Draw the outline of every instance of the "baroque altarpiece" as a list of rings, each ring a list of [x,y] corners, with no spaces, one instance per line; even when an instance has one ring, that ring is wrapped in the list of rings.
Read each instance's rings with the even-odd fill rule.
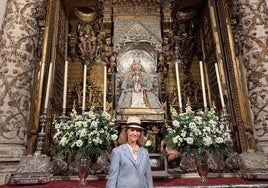
[[[44,152],[48,153],[49,148],[52,143],[53,131],[51,124],[53,117],[60,117],[63,112],[62,106],[64,78],[64,62],[69,61],[68,74],[67,103],[64,112],[68,116],[74,107],[80,114],[84,110],[88,110],[93,106],[98,111],[105,110],[116,118],[119,125],[125,124],[128,115],[136,115],[140,117],[144,126],[154,142],[154,152],[159,152],[159,144],[165,133],[165,124],[171,123],[170,105],[179,111],[183,111],[187,102],[190,102],[194,110],[204,109],[199,62],[203,62],[206,93],[206,97],[208,101],[208,108],[215,104],[218,114],[225,113],[232,132],[235,150],[242,152],[250,148],[255,150],[256,146],[251,126],[242,122],[250,122],[250,116],[248,111],[240,105],[247,104],[244,89],[238,81],[241,75],[237,67],[237,58],[238,50],[236,46],[239,42],[234,40],[231,29],[236,27],[238,17],[235,10],[236,3],[227,1],[198,1],[190,3],[169,0],[163,1],[158,0],[148,1],[124,1],[120,0],[108,1],[71,1],[64,0],[62,1],[49,1],[46,5],[46,13],[40,22],[39,53],[41,64],[36,67],[36,72],[41,72],[43,81],[36,75],[35,80],[36,86],[43,85],[42,87],[36,87],[31,116],[28,138],[28,153],[33,153],[36,147],[40,121],[39,117],[44,107],[44,97],[46,92],[44,88],[47,84],[49,67],[47,62],[52,62],[54,66],[53,84],[50,90],[51,95],[47,113],[51,121],[45,125]],[[152,78],[152,92],[161,106],[160,110],[149,106],[141,109],[135,107],[121,108],[119,101],[121,94],[121,85],[135,58],[139,58],[144,71]],[[217,62],[221,76],[220,81],[223,89],[224,109],[221,100],[214,66]],[[83,73],[86,64],[86,98],[83,102]]]
[[[12,0],[0,0],[0,26],[0,57],[1,67],[0,82],[1,88],[0,113],[1,117],[0,146],[0,162],[2,169],[0,173],[0,180],[6,181],[7,177],[16,170],[17,165],[23,156],[39,151],[51,157],[50,149],[53,143],[54,128],[52,124],[53,119],[66,119],[74,107],[79,114],[94,107],[97,112],[106,111],[116,118],[118,125],[124,125],[128,116],[133,115],[139,116],[147,133],[153,141],[154,147],[152,152],[157,153],[161,142],[165,134],[165,127],[172,122],[170,107],[174,107],[179,112],[184,112],[186,103],[190,102],[194,110],[209,108],[214,104],[218,115],[224,114],[227,123],[231,130],[234,150],[247,158],[249,167],[246,171],[264,169],[263,172],[267,172],[268,135],[267,122],[267,64],[268,58],[267,41],[267,1],[263,0],[244,1],[240,0],[142,0],[32,0],[28,1]],[[142,108],[129,102],[132,95],[122,92],[122,88],[126,88],[125,80],[128,80],[133,63],[137,58],[140,62],[143,78],[150,79],[149,90],[143,93],[140,98],[144,103]],[[126,90],[141,90],[137,85]],[[65,69],[68,61],[68,71],[67,80]],[[204,71],[200,71],[202,63]],[[214,65],[218,67],[217,72]]]

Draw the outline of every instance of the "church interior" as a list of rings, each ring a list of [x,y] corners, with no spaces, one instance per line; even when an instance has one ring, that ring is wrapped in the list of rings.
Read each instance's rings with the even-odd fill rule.
[[[163,141],[167,132],[167,127],[172,125],[174,118],[171,108],[179,113],[185,113],[188,105],[196,112],[214,109],[217,116],[224,118],[224,124],[230,132],[232,143],[232,152],[224,158],[210,158],[210,174],[216,174],[220,177],[238,177],[248,180],[262,180],[263,186],[268,186],[268,81],[267,77],[268,61],[268,0],[243,1],[239,0],[82,0],[31,0],[27,1],[15,0],[2,0],[0,4],[0,49],[0,92],[0,185],[31,177],[34,181],[41,178],[56,177],[62,180],[71,180],[77,176],[76,163],[73,156],[69,155],[63,159],[58,159],[51,149],[55,145],[54,138],[56,131],[53,121],[63,122],[71,119],[74,111],[80,115],[93,109],[96,114],[106,112],[113,118],[118,126],[118,137],[129,116],[136,116],[140,118],[146,138],[150,140],[149,152],[152,162],[153,175],[157,179],[195,177],[196,169],[193,159],[183,155],[183,150],[163,150]],[[97,161],[89,178],[106,177],[109,166],[109,162],[103,158]],[[127,82],[133,78],[136,60],[140,69],[137,78],[141,80],[141,85]],[[40,165],[44,167],[40,174],[37,172]],[[153,165],[160,165],[161,171]]]

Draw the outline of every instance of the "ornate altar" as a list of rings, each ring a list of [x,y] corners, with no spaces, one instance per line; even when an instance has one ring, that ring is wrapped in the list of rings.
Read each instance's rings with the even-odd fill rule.
[[[169,104],[178,109],[179,105],[177,90],[175,67],[175,63],[180,57],[183,61],[181,72],[187,77],[181,86],[184,105],[187,98],[194,104],[199,104],[200,100],[200,88],[198,83],[190,76],[189,71],[194,53],[193,48],[188,49],[187,44],[194,39],[191,26],[189,30],[184,29],[179,32],[171,31],[171,3],[167,2],[163,4],[159,1],[141,1],[127,2],[119,1],[113,4],[113,7],[105,0],[105,9],[103,11],[103,23],[99,26],[98,19],[93,10],[88,11],[88,15],[95,15],[91,20],[79,18],[82,22],[73,23],[69,54],[74,60],[82,61],[82,64],[87,65],[88,72],[86,90],[86,108],[88,109],[94,105],[98,111],[105,110],[116,117],[118,124],[125,124],[128,117],[132,115],[139,116],[142,122],[153,142],[154,151],[159,151],[158,147],[163,137],[162,131],[167,119],[170,119],[169,115]],[[150,78],[151,86],[151,90],[145,93],[147,102],[154,98],[154,102],[160,105],[149,105],[144,107],[122,106],[119,101],[122,94],[122,86],[126,75],[131,69],[135,58],[139,58],[143,72]],[[73,88],[69,95],[71,101],[77,101],[77,106],[81,106],[82,100],[82,77],[80,81],[73,84]],[[113,16],[109,14],[108,7],[113,8]],[[176,30],[183,27],[175,25]],[[133,11],[128,9],[129,6],[133,7]],[[188,27],[191,25],[186,23],[184,27]],[[164,16],[161,13],[162,9]],[[105,73],[105,66],[107,69]]]
[[[22,45],[20,53],[15,53],[17,59],[23,58],[23,62],[29,63],[31,72],[36,74],[27,73],[24,81],[30,79],[30,87],[18,87],[18,91],[11,95],[4,95],[3,104],[8,104],[12,106],[12,111],[23,112],[23,116],[13,117],[8,108],[4,108],[3,115],[6,125],[10,122],[14,125],[14,118],[19,121],[19,126],[7,126],[2,136],[5,143],[19,144],[19,151],[10,154],[4,153],[7,157],[1,161],[8,161],[10,156],[17,161],[27,145],[27,154],[33,153],[36,149],[36,143],[41,140],[43,152],[48,154],[52,141],[53,134],[52,117],[61,117],[62,112],[68,116],[74,105],[79,114],[83,111],[82,105],[83,77],[83,65],[87,65],[86,92],[86,111],[93,106],[100,112],[106,110],[117,118],[119,124],[124,124],[129,115],[139,115],[148,135],[153,142],[154,149],[158,151],[159,140],[164,136],[160,134],[165,123],[171,123],[170,104],[176,109],[184,108],[187,101],[191,102],[192,107],[196,110],[203,108],[202,93],[205,89],[208,100],[208,108],[214,102],[219,112],[224,104],[229,115],[228,120],[232,130],[235,149],[241,153],[249,149],[266,148],[266,134],[261,134],[265,129],[260,120],[263,116],[264,108],[259,109],[258,102],[262,102],[261,96],[255,101],[256,89],[260,84],[253,84],[254,88],[248,91],[245,85],[243,73],[251,73],[251,69],[247,70],[239,69],[249,60],[241,52],[245,46],[241,45],[248,37],[244,38],[239,35],[243,28],[240,21],[250,19],[245,14],[249,15],[257,9],[246,3],[247,11],[240,11],[241,2],[235,1],[206,1],[198,0],[189,2],[185,1],[163,0],[135,0],[131,1],[119,0],[76,0],[68,0],[56,1],[52,0],[34,4],[35,8],[29,6],[25,6],[37,23],[31,21],[26,23],[31,25],[40,27],[38,32],[28,39],[35,42],[38,36],[37,56],[33,59],[35,51],[31,45]],[[121,87],[124,77],[135,56],[139,56],[145,71],[153,80],[153,93],[161,104],[162,109],[148,108],[121,108],[118,104],[121,93]],[[68,88],[66,109],[62,106],[63,92],[65,84],[64,65],[65,61],[69,61]],[[3,36],[6,43],[4,57],[6,70],[12,69],[9,60],[9,53],[13,54],[8,45],[12,37]],[[179,72],[182,106],[179,103],[178,87],[174,65],[176,59],[180,59]],[[206,88],[201,91],[200,76],[198,63],[201,59],[204,64]],[[25,39],[24,30],[17,31],[17,27],[8,27],[8,21],[5,33],[13,33]],[[247,49],[254,60],[249,63],[265,62],[266,57],[254,55],[255,51],[251,49]],[[16,96],[23,93],[27,98],[23,109],[17,99],[24,99]],[[27,71],[24,66],[15,67],[22,71],[16,71],[12,77],[20,79],[16,74]],[[214,64],[218,64],[221,79],[217,80]],[[223,86],[223,97],[219,98],[218,84]],[[52,76],[49,74],[50,62],[53,66]],[[10,82],[6,88],[11,88],[17,82]],[[260,127],[257,135],[253,135],[255,127]],[[264,33],[259,33],[249,39],[253,40]],[[264,45],[260,41],[257,46],[259,51]],[[25,61],[26,56],[20,54],[26,52],[29,61]],[[263,17],[266,9],[260,8]],[[251,82],[257,82],[263,79],[257,78]],[[27,144],[22,144],[27,136]],[[9,144],[5,144],[4,148],[10,148]],[[13,45],[14,49],[19,49],[17,45]],[[40,11],[40,16],[34,15]],[[20,25],[25,22],[15,22]],[[262,69],[256,72],[262,74]],[[255,108],[249,108],[252,103]],[[11,15],[15,11],[8,11]],[[7,18],[13,18],[7,14]],[[253,26],[251,30],[257,29]]]
[[[118,54],[117,59],[117,72],[115,76],[115,99],[116,117],[120,123],[124,123],[129,115],[136,115],[141,118],[142,122],[159,123],[164,123],[164,109],[158,110],[151,108],[121,108],[118,105],[118,101],[121,93],[121,86],[123,79],[125,73],[130,69],[134,59],[136,57],[140,58],[142,66],[149,75],[153,81],[154,95],[159,98],[160,85],[159,80],[159,76],[157,72],[157,62],[158,54],[161,48],[162,42],[160,20],[160,11],[160,4],[151,2],[151,8],[146,7],[143,3],[136,2],[135,6],[135,11],[126,11],[126,5],[122,4],[117,4],[114,8],[115,12],[114,17],[115,22],[114,29],[114,42],[115,48]],[[142,19],[137,19],[134,15],[144,15]]]

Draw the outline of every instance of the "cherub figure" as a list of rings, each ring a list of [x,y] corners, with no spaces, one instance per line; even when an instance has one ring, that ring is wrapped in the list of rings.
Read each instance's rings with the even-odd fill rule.
[[[79,23],[78,28],[78,34],[79,42],[78,47],[81,55],[81,59],[83,60],[86,65],[90,64],[90,62],[94,57],[96,53],[97,45],[97,38],[96,33],[89,24],[81,25]]]

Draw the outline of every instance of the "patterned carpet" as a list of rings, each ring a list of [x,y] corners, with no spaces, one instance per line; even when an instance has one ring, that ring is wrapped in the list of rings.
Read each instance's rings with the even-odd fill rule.
[[[230,187],[268,187],[268,180],[246,180],[242,178],[238,177],[216,177],[218,178],[209,177],[207,182],[202,182],[201,183],[200,178],[196,177],[197,178],[176,178],[158,179],[154,179],[154,187],[157,188],[163,188],[190,187],[194,187],[198,188],[205,187],[215,187],[219,188]],[[39,185],[34,184],[32,185],[8,185],[8,184],[0,186],[2,188],[38,188],[76,188],[80,187],[78,183],[78,180],[73,180],[69,179],[71,180],[53,180],[45,184]],[[87,180],[86,186],[82,186],[82,187],[91,188],[104,188],[106,181],[107,181],[105,177],[104,179],[94,180]]]

